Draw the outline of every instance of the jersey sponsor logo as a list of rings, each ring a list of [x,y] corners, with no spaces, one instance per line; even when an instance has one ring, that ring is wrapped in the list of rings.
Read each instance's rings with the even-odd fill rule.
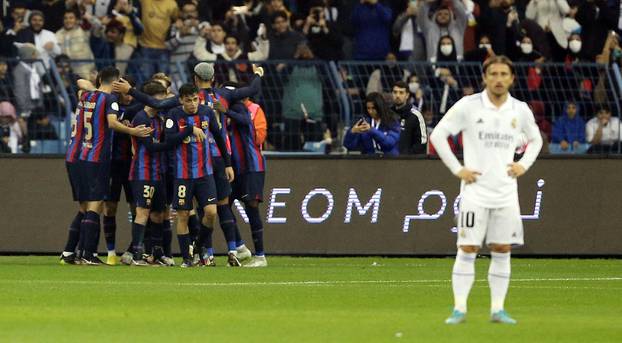
[[[174,125],[174,121],[171,119],[167,119],[166,124],[165,124],[167,129],[169,129],[173,127]]]

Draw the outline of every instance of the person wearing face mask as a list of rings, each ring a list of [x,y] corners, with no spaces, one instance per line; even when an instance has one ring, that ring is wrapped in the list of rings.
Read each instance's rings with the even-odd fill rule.
[[[486,35],[482,35],[479,40],[479,44],[476,48],[465,53],[464,60],[468,62],[478,62],[482,63],[490,57],[495,56],[490,38]]]
[[[418,108],[423,108],[424,104],[424,99],[426,95],[424,87],[421,84],[418,75],[411,75],[408,80],[408,88],[413,104]]]
[[[541,53],[534,49],[533,43],[532,39],[528,36],[524,36],[521,40],[516,53],[516,61],[523,62],[543,62],[544,59]]]
[[[425,2],[418,13],[417,19],[425,38],[427,48],[427,59],[433,62],[440,59],[439,50],[432,48],[437,46],[442,36],[450,36],[455,43],[451,49],[454,50],[458,60],[461,60],[463,56],[463,39],[467,24],[467,11],[464,3],[460,0],[451,0],[451,9],[446,5],[439,7],[432,15],[431,10],[432,3],[428,1]],[[449,47],[444,47],[445,51],[449,51]]]
[[[424,119],[418,107],[412,103],[409,90],[409,86],[403,81],[398,81],[393,85],[392,94],[393,104],[390,109],[400,116],[400,128],[401,130],[399,144],[399,150],[401,155],[416,154],[424,154],[426,150],[427,140],[427,132]]]

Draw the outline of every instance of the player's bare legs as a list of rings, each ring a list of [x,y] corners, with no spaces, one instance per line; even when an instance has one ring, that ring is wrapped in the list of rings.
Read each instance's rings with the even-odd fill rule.
[[[488,278],[491,295],[491,321],[506,324],[516,324],[516,321],[507,314],[504,309],[504,302],[509,286],[511,271],[510,259],[511,253],[511,245],[492,244],[488,245],[491,250],[491,260],[488,274]]]

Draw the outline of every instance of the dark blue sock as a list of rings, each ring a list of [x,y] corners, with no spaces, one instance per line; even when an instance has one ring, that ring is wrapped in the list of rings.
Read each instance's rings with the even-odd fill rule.
[[[239,247],[243,245],[244,243],[243,238],[242,240],[241,234],[239,228],[239,226],[237,226],[237,222],[236,221],[235,229],[235,233],[236,247]]]
[[[143,238],[143,244],[145,251],[151,251],[153,246],[151,238],[152,236],[152,232],[151,234],[153,224],[149,218],[148,221],[145,227]]]
[[[154,247],[158,246],[158,247],[162,248],[163,240],[163,223],[156,223],[152,222],[151,229],[151,236],[152,246]]]
[[[100,221],[100,217],[98,213],[91,211],[87,211],[84,218],[81,223],[81,230],[84,229],[84,256],[82,257],[88,258],[92,257],[97,250]]]
[[[77,246],[80,238],[80,230],[81,222],[84,217],[84,213],[78,212],[70,225],[69,229],[67,242],[64,251],[67,252],[75,252]]]
[[[168,257],[172,257],[172,252],[171,254],[172,246],[171,248],[172,242],[172,233],[171,224],[170,220],[164,220],[162,224],[163,226],[162,246],[164,253],[164,255]]]
[[[200,227],[199,220],[196,214],[194,215],[190,215],[188,219],[188,225],[189,233],[192,242],[197,241],[198,241],[200,232]]]
[[[145,225],[144,225],[134,222],[132,225],[132,250],[134,253],[136,257],[141,258],[140,253],[141,255],[143,251],[142,246],[143,248],[143,240],[145,233]]]
[[[200,226],[201,228],[199,235],[198,243],[199,247],[207,249],[208,252],[211,251],[211,255],[213,255],[213,233],[214,229],[201,224]]]
[[[177,234],[181,254],[183,259],[188,260],[186,259],[191,259],[191,257],[189,252],[190,238],[189,234]]]
[[[116,216],[103,216],[103,228],[107,249],[109,251],[115,251],[116,229]]]
[[[221,228],[223,231],[228,248],[229,251],[235,251],[236,247],[236,233],[237,227],[233,213],[228,205],[217,205],[217,211]]]
[[[263,233],[263,223],[260,216],[258,207],[245,206],[245,210],[247,214],[251,228],[251,232],[254,245],[255,249],[255,254],[258,256],[264,256]]]

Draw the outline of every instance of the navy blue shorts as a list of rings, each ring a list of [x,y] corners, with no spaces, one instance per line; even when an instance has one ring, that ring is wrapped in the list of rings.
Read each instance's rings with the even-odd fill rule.
[[[237,199],[243,202],[255,200],[259,202],[263,202],[263,193],[265,176],[265,172],[248,172],[244,174],[237,175],[232,184],[232,189],[231,199]]]
[[[175,179],[174,186],[173,208],[177,210],[191,210],[194,208],[193,203],[193,199],[196,199],[200,208],[204,207],[211,204],[216,204],[217,200],[217,195],[215,183],[213,177],[211,175],[198,179]]]
[[[87,201],[104,201],[109,190],[110,164],[109,162],[89,162],[80,160],[77,165],[80,175],[80,184],[78,197],[78,201],[82,202]]]
[[[213,175],[216,186],[218,202],[230,196],[232,191],[232,188],[230,183],[227,179],[225,172],[225,166],[223,158],[219,157],[212,157],[213,163]]]
[[[166,204],[165,186],[163,181],[149,181],[135,180],[130,182],[136,207],[149,209],[154,212],[159,212],[164,211]]]
[[[105,201],[120,202],[121,188],[123,188],[127,203],[134,203],[133,193],[129,179],[129,174],[131,166],[131,161],[113,160],[110,167],[110,181],[108,194]]]
[[[78,201],[79,199],[80,179],[80,175],[78,167],[76,162],[70,163],[66,161],[66,167],[71,188],[73,201]]]

